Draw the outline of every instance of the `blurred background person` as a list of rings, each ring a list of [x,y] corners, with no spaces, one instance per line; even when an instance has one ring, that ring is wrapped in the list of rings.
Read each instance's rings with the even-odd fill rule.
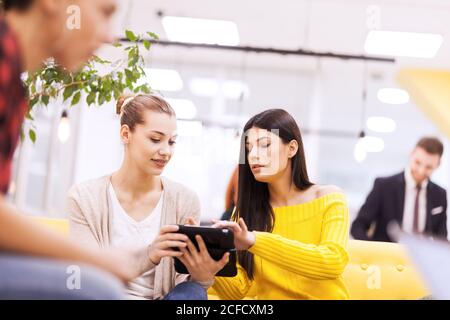
[[[438,238],[447,239],[447,201],[446,190],[431,181],[430,177],[440,164],[444,149],[442,142],[438,139],[433,137],[423,137],[416,145],[410,156],[409,163],[403,172],[387,177],[377,178],[371,191],[352,225],[351,233],[354,238],[359,240],[392,241],[388,233],[388,226],[391,221],[397,222],[404,231],[411,233],[419,233]]]

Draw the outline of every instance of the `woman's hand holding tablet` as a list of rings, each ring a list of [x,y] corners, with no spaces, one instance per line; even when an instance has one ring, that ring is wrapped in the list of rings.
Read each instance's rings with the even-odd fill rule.
[[[193,281],[202,282],[207,282],[212,281],[217,273],[225,267],[228,262],[230,254],[229,252],[225,252],[220,260],[217,261],[213,259],[209,253],[205,243],[200,235],[196,235],[195,239],[198,246],[196,247],[192,241],[188,239],[186,248],[180,248],[183,255],[177,258],[184,264]]]
[[[212,280],[215,275],[220,276],[227,276],[229,277],[237,275],[236,262],[236,253],[234,249],[233,233],[227,229],[221,229],[209,227],[203,227],[188,225],[179,225],[178,233],[186,235],[188,239],[186,247],[180,249],[183,255],[175,258],[175,268],[178,273],[188,273],[192,275],[193,280],[201,281]]]

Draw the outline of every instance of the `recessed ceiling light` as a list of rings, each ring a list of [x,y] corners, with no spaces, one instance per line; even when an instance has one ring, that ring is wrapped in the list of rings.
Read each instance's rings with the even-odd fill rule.
[[[230,21],[218,20],[202,19],[183,17],[166,16],[162,19],[162,23],[169,40],[174,41],[192,43],[214,44],[235,46],[239,44],[239,35],[236,23]]]
[[[197,96],[202,97],[212,97],[218,95],[219,91],[219,84],[216,80],[208,78],[194,78],[189,81],[189,86],[192,93]]]
[[[183,86],[183,82],[180,75],[176,70],[166,69],[146,68],[145,70],[146,76],[146,80],[150,86],[153,90],[164,91],[178,91],[182,90]]]
[[[405,104],[409,102],[410,97],[407,91],[401,89],[395,88],[383,88],[378,91],[377,96],[380,101],[384,103],[391,104]]]
[[[208,78],[194,78],[189,81],[189,87],[193,94],[198,96],[205,97],[214,97],[219,95],[223,95],[227,99],[234,100],[238,100],[242,97],[247,98],[249,95],[249,89],[247,84],[241,81],[237,80],[228,80],[221,82],[214,79]]]
[[[374,153],[384,151],[384,143],[383,139],[377,137],[369,136],[365,136],[363,139],[362,137],[363,147],[366,152]]]
[[[242,97],[243,98],[247,98],[249,95],[249,90],[247,85],[241,81],[233,80],[228,80],[230,81],[225,81],[222,86],[222,90],[224,95],[227,99],[234,100],[238,100]]]
[[[380,55],[399,56],[422,58],[434,58],[443,42],[443,38],[442,35],[436,34],[422,33],[400,32],[375,30],[371,30],[366,37],[365,46],[365,51],[370,54]]]
[[[182,99],[166,98],[167,101],[171,106],[174,110],[178,119],[193,119],[196,117],[197,113],[197,108],[194,103],[190,100],[186,99]]]
[[[364,147],[364,143],[363,138],[360,138],[356,143],[354,149],[354,156],[355,160],[359,163],[361,163],[366,159],[367,155],[367,153]]]
[[[370,117],[368,118],[366,123],[368,128],[373,131],[376,132],[387,133],[395,131],[396,127],[396,124],[394,120],[390,118],[386,117],[377,117],[373,116],[375,117]]]

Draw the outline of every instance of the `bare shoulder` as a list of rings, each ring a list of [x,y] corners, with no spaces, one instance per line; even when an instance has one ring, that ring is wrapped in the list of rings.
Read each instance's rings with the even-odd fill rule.
[[[333,185],[318,185],[316,188],[316,197],[319,197],[317,198],[324,196],[328,194],[335,193],[343,193],[343,190],[337,186]]]

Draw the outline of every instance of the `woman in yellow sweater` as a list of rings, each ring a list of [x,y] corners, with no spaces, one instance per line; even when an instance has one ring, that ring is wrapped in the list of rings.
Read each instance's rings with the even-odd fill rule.
[[[215,221],[215,227],[232,229],[235,237],[235,245],[239,253],[238,275],[232,278],[216,277],[214,287],[220,298],[227,299],[243,299],[251,287],[256,286],[257,299],[348,299],[348,294],[341,276],[348,261],[347,246],[349,225],[348,220],[348,208],[344,194],[336,186],[321,186],[313,184],[308,177],[301,135],[298,125],[290,114],[280,109],[270,109],[255,116],[247,122],[242,139],[239,173],[238,202],[232,221]]]

